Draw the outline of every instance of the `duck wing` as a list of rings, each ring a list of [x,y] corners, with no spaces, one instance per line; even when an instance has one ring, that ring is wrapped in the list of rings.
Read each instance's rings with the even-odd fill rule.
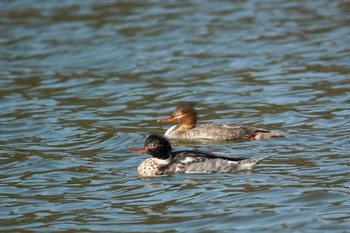
[[[252,136],[259,132],[264,133],[269,133],[270,131],[262,128],[258,128],[250,126],[242,125],[232,125],[221,123],[205,123],[199,125],[192,129],[181,135],[181,138],[186,139],[207,139],[219,141],[230,140],[241,139],[245,139],[249,140]]]
[[[240,158],[228,157],[214,154],[209,152],[197,151],[192,151],[188,150],[186,151],[182,151],[174,152],[172,161],[169,166],[172,172],[185,173],[230,173],[234,172],[239,164],[243,161],[248,160],[247,158],[238,157]]]

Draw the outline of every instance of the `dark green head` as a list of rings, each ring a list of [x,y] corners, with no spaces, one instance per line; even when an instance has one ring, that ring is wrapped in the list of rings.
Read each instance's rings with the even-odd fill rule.
[[[148,151],[146,152],[156,158],[161,159],[165,159],[163,160],[170,158],[172,155],[172,148],[170,143],[165,137],[155,134],[151,134],[153,135],[148,136],[146,140],[145,139],[144,148]]]

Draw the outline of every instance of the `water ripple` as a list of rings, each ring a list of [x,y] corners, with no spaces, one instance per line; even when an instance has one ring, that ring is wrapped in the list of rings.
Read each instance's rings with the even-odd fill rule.
[[[349,162],[348,154],[350,142],[348,135],[349,115],[349,33],[348,26],[349,4],[343,1],[329,1],[278,2],[274,0],[259,2],[250,0],[233,2],[225,1],[159,1],[155,2],[133,1],[47,1],[6,0],[0,3],[1,56],[0,103],[0,210],[2,214],[0,231],[28,231],[43,232],[62,231],[101,232],[230,232],[235,230],[261,232],[343,232],[349,229]],[[176,105],[184,101],[196,101],[200,122],[215,121],[229,123],[242,123],[286,132],[286,138],[239,143],[173,143],[177,149],[194,149],[215,151],[234,156],[271,156],[251,171],[232,175],[224,174],[176,174],[172,176],[152,179],[137,179],[137,165],[150,156],[126,153],[126,149],[142,147],[145,136],[151,133],[163,134],[170,125],[159,124],[156,120],[170,115]]]

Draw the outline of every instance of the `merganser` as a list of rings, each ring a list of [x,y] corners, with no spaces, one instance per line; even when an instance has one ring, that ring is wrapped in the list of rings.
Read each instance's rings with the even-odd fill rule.
[[[272,132],[266,129],[243,125],[232,125],[221,123],[214,123],[214,122],[199,124],[201,125],[196,126],[197,120],[197,115],[196,111],[193,106],[197,103],[190,102],[186,102],[179,105],[173,112],[172,116],[168,118],[164,119],[158,120],[158,122],[178,122],[178,125],[173,126],[166,131],[164,136],[171,139],[188,139],[190,140],[199,139],[220,141],[241,139],[246,140],[257,140],[269,138],[274,137],[283,137],[283,134],[276,132]]]
[[[173,151],[170,143],[165,137],[154,134],[148,136],[144,144],[144,148],[136,150],[128,150],[128,153],[149,153],[152,157],[145,160],[138,167],[138,177],[166,176],[175,173],[234,173],[241,170],[251,169],[257,163],[264,159],[263,157],[257,158],[236,158],[228,157],[208,152],[188,150],[178,151]]]

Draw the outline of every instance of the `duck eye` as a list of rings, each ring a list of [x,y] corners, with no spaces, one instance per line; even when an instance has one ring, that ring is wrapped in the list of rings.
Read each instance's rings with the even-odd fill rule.
[[[176,117],[179,118],[183,116],[185,114],[181,112],[182,113],[177,114]]]

